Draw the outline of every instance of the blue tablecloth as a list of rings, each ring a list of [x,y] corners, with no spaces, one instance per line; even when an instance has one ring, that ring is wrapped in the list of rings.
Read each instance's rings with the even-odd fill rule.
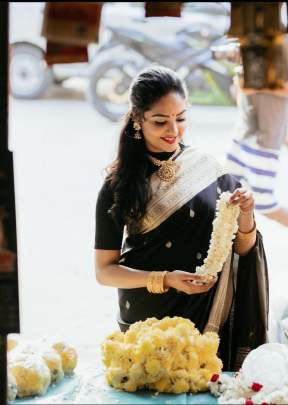
[[[217,399],[208,393],[192,394],[158,394],[154,392],[141,391],[134,393],[129,393],[117,390],[107,385],[105,380],[103,371],[91,368],[78,373],[71,377],[66,377],[63,381],[56,385],[50,386],[45,396],[41,397],[28,398],[20,400],[20,399],[9,403],[14,405],[55,404],[144,404],[208,404],[217,404]]]

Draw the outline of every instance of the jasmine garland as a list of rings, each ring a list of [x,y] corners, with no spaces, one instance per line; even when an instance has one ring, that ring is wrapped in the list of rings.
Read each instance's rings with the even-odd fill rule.
[[[238,224],[237,220],[240,212],[239,206],[230,204],[229,201],[232,193],[228,192],[223,192],[220,196],[216,203],[216,215],[213,223],[213,228],[208,251],[207,255],[202,266],[196,267],[196,274],[216,276],[219,271],[220,273],[227,258],[237,231],[238,229]]]

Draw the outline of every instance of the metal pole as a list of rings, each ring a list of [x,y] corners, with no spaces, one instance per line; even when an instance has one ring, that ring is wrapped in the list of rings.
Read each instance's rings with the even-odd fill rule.
[[[0,375],[0,404],[6,404],[7,402],[7,336],[5,335],[0,335],[0,362],[1,366]]]
[[[0,30],[1,52],[3,56],[2,62],[0,64],[0,109],[1,113],[0,132],[0,150],[8,150],[8,101],[7,92],[8,62],[8,4],[4,3],[1,3],[0,14]],[[0,347],[0,404],[7,404],[7,341],[7,336],[3,333],[1,324]]]
[[[8,3],[0,2],[0,36],[1,52],[0,75],[0,115],[1,120],[0,125],[1,130],[0,133],[0,149],[4,150],[8,150],[8,99],[7,95],[8,91],[8,37],[9,34],[8,9],[9,6]]]
[[[8,149],[8,112],[9,44],[9,3],[0,2],[0,53],[1,57],[0,66],[0,166],[0,404],[3,405],[7,404],[7,335],[10,333],[20,333],[19,314],[18,272],[17,259],[16,215],[15,208],[14,174],[13,165],[13,154]]]

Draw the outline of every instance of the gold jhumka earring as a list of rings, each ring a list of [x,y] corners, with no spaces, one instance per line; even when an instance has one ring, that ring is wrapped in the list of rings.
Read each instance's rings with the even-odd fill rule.
[[[134,122],[133,125],[133,127],[135,130],[136,131],[134,135],[134,139],[140,140],[141,138],[142,140],[142,136],[140,132],[141,128],[141,126],[138,122]]]

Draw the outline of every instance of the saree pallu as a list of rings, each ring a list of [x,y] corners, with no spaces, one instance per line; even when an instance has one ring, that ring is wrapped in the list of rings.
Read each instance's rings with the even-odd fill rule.
[[[156,174],[151,175],[151,184],[153,196],[147,207],[147,214],[141,222],[126,229],[126,237],[118,264],[144,271],[182,270],[194,273],[197,266],[201,265],[207,254],[215,215],[216,202],[222,192],[233,191],[240,186],[239,182],[230,175],[226,173],[214,158],[195,149],[189,148],[184,150],[177,160],[178,167],[176,181],[172,186],[159,181]],[[223,361],[225,370],[234,370],[238,369],[248,352],[267,341],[268,307],[268,279],[267,266],[261,233],[257,232],[257,239],[255,245],[247,255],[240,257],[232,250],[214,287],[205,293],[189,295],[171,288],[165,294],[150,294],[146,288],[126,289],[118,289],[120,311],[118,321],[121,330],[125,331],[132,323],[152,317],[160,319],[166,316],[178,316],[190,319],[201,333],[210,330],[219,333],[220,339],[219,355]]]

